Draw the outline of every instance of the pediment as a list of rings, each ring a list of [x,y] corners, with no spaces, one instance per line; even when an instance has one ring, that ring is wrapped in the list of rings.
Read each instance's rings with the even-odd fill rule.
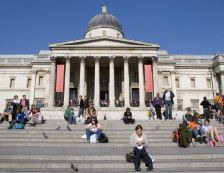
[[[106,48],[110,47],[125,48],[159,48],[159,45],[157,44],[148,43],[144,42],[136,41],[134,40],[122,39],[107,37],[99,37],[101,38],[85,39],[72,41],[57,43],[48,45],[51,49],[58,48],[73,48],[71,47],[78,48],[94,48],[92,47],[99,48]]]

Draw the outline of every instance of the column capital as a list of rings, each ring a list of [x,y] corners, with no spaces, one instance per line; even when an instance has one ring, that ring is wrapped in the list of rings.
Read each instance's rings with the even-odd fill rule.
[[[53,63],[55,63],[57,59],[57,57],[55,56],[51,56],[50,58]]]
[[[153,63],[156,63],[158,61],[158,57],[154,56],[152,56],[151,59]]]
[[[114,62],[115,56],[110,56],[108,57],[110,61],[110,62]]]
[[[51,71],[52,70],[45,70],[45,71],[48,75]]]
[[[66,59],[66,63],[68,63],[69,62],[70,64],[71,56],[66,56],[65,59]]]
[[[142,63],[143,61],[144,56],[138,56],[137,58],[139,63]]]
[[[170,70],[171,75],[175,75],[176,73],[175,69],[174,71],[173,69],[171,72]]]
[[[101,56],[94,56],[95,62],[97,62],[97,64],[100,60]]]
[[[80,57],[80,61],[84,63],[86,58],[86,56],[80,56],[79,59]]]
[[[37,70],[31,70],[31,71],[32,74],[36,74],[37,72]]]
[[[127,62],[129,61],[130,57],[131,56],[123,56],[124,62],[128,63]]]

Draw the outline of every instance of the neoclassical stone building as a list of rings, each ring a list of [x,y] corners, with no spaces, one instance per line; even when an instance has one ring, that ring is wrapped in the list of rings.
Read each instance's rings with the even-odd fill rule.
[[[165,87],[169,87],[175,94],[174,105],[174,111],[179,114],[187,107],[191,106],[193,110],[203,113],[200,103],[205,95],[212,102],[215,93],[224,94],[224,54],[208,55],[171,55],[165,50],[159,50],[160,45],[156,44],[126,39],[125,40],[121,25],[115,17],[107,12],[106,6],[102,6],[102,12],[91,19],[87,26],[84,39],[51,44],[49,46],[49,50],[41,50],[39,54],[25,55],[0,55],[0,76],[1,80],[0,91],[0,112],[2,112],[6,103],[12,101],[14,95],[18,95],[20,99],[24,93],[32,104],[40,105],[45,104],[42,110],[44,117],[61,118],[65,109],[69,104],[69,100],[76,98],[80,95],[86,96],[93,101],[98,111],[101,119],[105,113],[111,119],[120,119],[126,107],[130,107],[130,102],[137,100],[140,106],[131,108],[135,118],[143,119],[146,118],[146,106],[145,101],[153,99],[157,91],[161,96]],[[151,65],[152,83],[153,90],[150,92],[145,92],[145,73],[144,65]],[[63,92],[56,92],[57,69],[58,65],[64,65]],[[115,107],[115,98],[124,102],[124,107]],[[54,107],[55,100],[62,100],[64,107]],[[100,107],[100,100],[108,100],[109,107]],[[74,111],[78,111],[77,107]]]

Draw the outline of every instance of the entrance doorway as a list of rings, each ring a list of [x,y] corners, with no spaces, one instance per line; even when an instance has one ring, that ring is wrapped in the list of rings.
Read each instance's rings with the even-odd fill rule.
[[[132,88],[132,100],[139,100],[139,88]]]

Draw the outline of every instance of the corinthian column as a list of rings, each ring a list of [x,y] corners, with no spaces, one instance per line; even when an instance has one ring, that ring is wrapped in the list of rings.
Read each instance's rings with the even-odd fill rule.
[[[49,107],[54,107],[54,100],[55,90],[55,86],[56,70],[56,57],[51,57],[51,72],[50,83],[50,87],[49,102]]]
[[[79,92],[81,96],[82,94],[82,98],[84,98],[85,90],[85,61],[86,57],[84,56],[79,57],[80,59],[80,89]]]
[[[157,73],[158,75],[157,68],[157,64],[158,58],[156,57],[151,57],[152,61],[153,76],[153,97],[157,96],[156,95],[156,93],[160,92],[159,91],[158,85],[159,87],[158,82],[159,81],[158,78]]]
[[[140,107],[144,108],[145,106],[145,93],[144,86],[144,82],[143,75],[144,77],[143,70],[143,57],[138,57],[138,67],[139,83],[139,95]]]
[[[114,78],[114,60],[115,56],[111,56],[110,58],[109,56],[110,62],[110,77],[109,90],[110,94],[109,92],[109,97],[110,101],[109,99],[110,104],[110,108],[113,108],[115,103],[115,97],[114,99],[115,95],[115,88],[114,81],[115,83]]]
[[[130,106],[130,93],[129,89],[130,91],[129,82],[129,65],[128,60],[131,58],[127,56],[125,56],[124,59],[124,88],[125,92],[124,90],[125,98],[125,106],[128,107]]]
[[[34,104],[35,92],[35,87],[36,79],[36,75],[37,71],[36,70],[32,70],[32,76],[30,90],[30,105]]]
[[[70,81],[70,57],[66,57],[66,63],[65,78],[65,83],[64,87],[65,85],[64,96],[64,107],[67,108],[69,104],[69,95]]]
[[[100,91],[100,61],[99,63],[100,59],[100,56],[93,57],[95,58],[95,76],[94,91],[94,104],[97,109],[99,107]]]

